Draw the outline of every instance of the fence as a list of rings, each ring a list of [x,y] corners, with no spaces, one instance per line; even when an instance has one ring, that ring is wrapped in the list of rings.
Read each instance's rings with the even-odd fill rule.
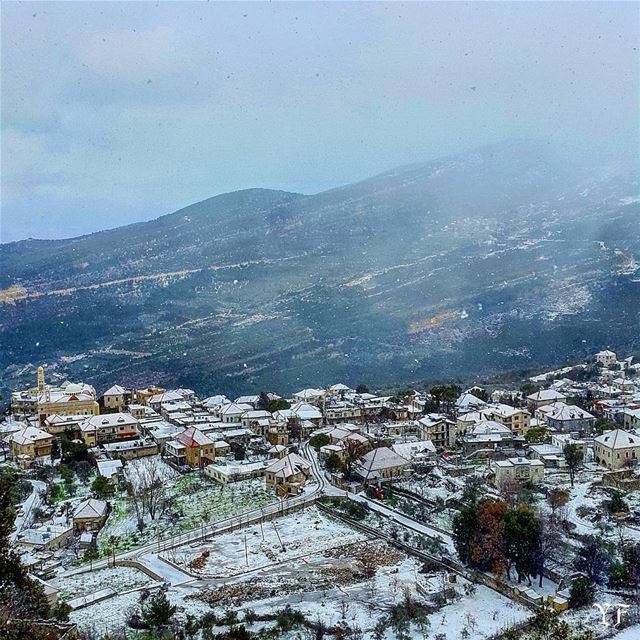
[[[317,508],[372,536],[383,540],[407,554],[461,576],[473,583],[479,583],[529,608],[536,608],[535,604],[508,585],[489,575],[482,572],[470,571],[462,565],[455,562],[434,556],[390,537],[379,529],[368,526],[324,505],[319,503]]]
[[[177,536],[162,538],[157,541],[157,552],[164,551],[187,544],[209,539],[213,536],[232,532],[253,524],[267,521],[313,506],[320,496],[315,495],[310,497],[282,500],[279,504],[269,505],[258,511],[249,512],[193,530]]]

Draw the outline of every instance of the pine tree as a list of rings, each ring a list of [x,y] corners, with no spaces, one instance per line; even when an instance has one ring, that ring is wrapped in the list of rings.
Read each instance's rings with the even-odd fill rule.
[[[144,626],[150,629],[159,629],[167,626],[171,621],[176,611],[177,607],[171,604],[167,596],[166,587],[163,587],[145,599],[141,606],[141,615]]]

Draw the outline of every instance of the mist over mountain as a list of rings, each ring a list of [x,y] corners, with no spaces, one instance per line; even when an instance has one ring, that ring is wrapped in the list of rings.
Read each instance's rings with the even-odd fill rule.
[[[48,375],[81,379],[101,387],[112,383],[192,386],[202,393],[270,390],[293,391],[302,385],[323,385],[339,381],[379,385],[456,377],[470,379],[502,371],[557,364],[607,346],[627,351],[640,349],[640,208],[638,176],[630,171],[574,168],[559,160],[546,145],[519,140],[390,171],[355,184],[312,195],[254,188],[216,196],[154,220],[67,240],[28,240],[0,246],[0,377],[4,388],[14,388],[33,378],[36,365],[46,364]]]

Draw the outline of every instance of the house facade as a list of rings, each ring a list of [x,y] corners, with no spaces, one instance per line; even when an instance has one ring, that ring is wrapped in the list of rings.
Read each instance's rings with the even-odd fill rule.
[[[90,417],[80,424],[80,432],[83,440],[87,446],[92,447],[105,443],[135,438],[139,436],[140,430],[138,420],[128,413],[109,413]]]
[[[284,457],[276,460],[272,463],[264,470],[266,486],[274,490],[278,496],[295,495],[299,494],[302,490],[310,474],[311,465],[307,460],[295,453],[290,453]]]
[[[16,463],[23,467],[28,467],[34,462],[43,462],[50,459],[53,441],[53,436],[45,431],[33,426],[27,426],[9,436],[10,447],[12,458]]]
[[[513,482],[524,483],[528,482],[535,483],[542,481],[544,477],[544,463],[540,460],[517,457],[493,462],[493,468],[495,475],[495,482],[498,487],[506,483]]]
[[[595,417],[578,406],[563,404],[546,416],[547,425],[554,431],[566,433],[570,432],[591,433],[595,424]]]
[[[365,483],[372,482],[379,483],[388,482],[401,477],[405,477],[411,465],[411,462],[388,447],[380,447],[370,451],[360,459],[354,467],[354,471]]]
[[[105,523],[108,513],[108,504],[101,500],[90,498],[78,505],[73,514],[73,522],[76,532],[93,531],[98,531]]]
[[[613,470],[617,470],[622,468],[636,466],[640,457],[640,438],[634,434],[620,429],[616,429],[604,433],[594,439],[594,456],[595,462]]]
[[[616,363],[617,359],[616,353],[609,350],[603,350],[595,354],[597,355],[595,357],[597,363],[598,363],[605,367],[609,367]]]

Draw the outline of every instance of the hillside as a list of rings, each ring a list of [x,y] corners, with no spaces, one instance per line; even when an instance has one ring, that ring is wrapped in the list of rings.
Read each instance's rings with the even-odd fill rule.
[[[201,392],[273,389],[292,391],[301,385],[321,385],[336,381],[380,384],[450,377],[471,378],[500,371],[556,364],[605,346],[640,349],[640,207],[637,176],[614,172],[567,171],[545,147],[516,141],[429,163],[404,167],[352,185],[311,196],[256,188],[217,196],[152,221],[67,240],[50,241],[30,240],[0,246],[0,375],[3,388],[13,388],[33,378],[34,367],[43,362],[51,375],[83,379],[101,386],[117,383],[195,386]]]

